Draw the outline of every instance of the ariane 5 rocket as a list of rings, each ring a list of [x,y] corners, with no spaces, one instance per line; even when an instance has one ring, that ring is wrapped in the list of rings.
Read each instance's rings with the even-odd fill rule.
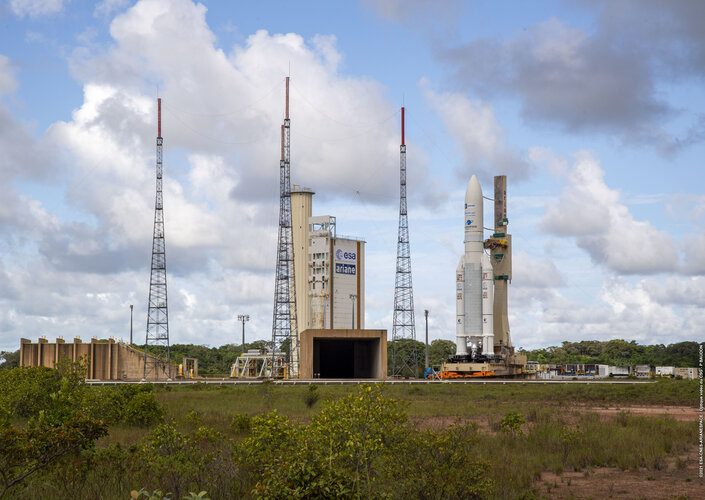
[[[456,272],[456,355],[467,355],[469,343],[474,348],[475,354],[494,355],[494,327],[493,320],[494,298],[494,276],[490,259],[484,248],[483,193],[477,177],[473,175],[467,185],[464,204],[464,253],[461,257]]]

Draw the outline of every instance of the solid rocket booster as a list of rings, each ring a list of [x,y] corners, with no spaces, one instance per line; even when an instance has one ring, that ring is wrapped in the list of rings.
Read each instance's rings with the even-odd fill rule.
[[[483,311],[482,340],[482,354],[487,355],[494,355],[494,324],[493,320],[494,298],[494,286],[493,271],[489,256],[485,253],[482,254],[482,307]]]
[[[483,200],[482,191],[478,180],[474,174],[466,187],[464,210],[464,254],[460,259],[456,272],[456,337],[457,355],[467,354],[467,345],[469,340],[483,340],[483,354],[493,354],[493,340],[492,314],[493,304],[493,288],[492,271],[489,259],[483,250]]]

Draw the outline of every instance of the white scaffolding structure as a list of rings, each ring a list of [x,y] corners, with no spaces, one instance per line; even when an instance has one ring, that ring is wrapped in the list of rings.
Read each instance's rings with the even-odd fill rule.
[[[251,350],[237,358],[235,363],[232,364],[230,378],[278,378],[289,379],[289,374],[288,366],[286,362],[286,353],[280,351],[263,353],[258,350]]]

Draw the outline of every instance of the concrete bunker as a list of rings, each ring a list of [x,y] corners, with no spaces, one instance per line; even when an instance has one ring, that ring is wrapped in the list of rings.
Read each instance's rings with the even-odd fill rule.
[[[386,379],[387,355],[386,330],[321,329],[308,329],[301,333],[300,339],[301,365],[300,378],[307,379],[317,378],[326,379]]]
[[[359,339],[315,338],[313,342],[314,357],[313,362],[313,372],[315,378],[331,378],[335,379],[356,378],[370,379],[376,378],[379,370],[378,363],[378,358],[375,354],[379,351],[379,339],[370,338]]]

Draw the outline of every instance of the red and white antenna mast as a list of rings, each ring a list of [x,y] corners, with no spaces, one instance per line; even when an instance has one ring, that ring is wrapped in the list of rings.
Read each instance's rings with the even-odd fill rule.
[[[298,378],[299,368],[299,339],[297,327],[295,279],[294,266],[294,251],[292,226],[291,190],[290,167],[290,130],[289,107],[289,77],[286,77],[285,119],[281,129],[280,190],[280,203],[279,226],[275,289],[272,338],[273,342],[272,361],[272,377],[288,376],[294,378]],[[277,356],[281,356],[282,346],[288,341],[290,347],[287,354],[286,365],[288,369],[288,375],[285,367],[278,366]]]
[[[391,375],[417,377],[417,368],[418,358],[415,340],[415,327],[413,293],[411,267],[407,205],[407,189],[405,130],[405,108],[401,107],[401,114],[400,177],[400,204],[395,289],[393,318]],[[413,349],[405,353],[399,349],[402,340],[412,340]]]
[[[158,98],[158,131],[156,141],[156,190],[154,223],[148,310],[143,378],[147,380],[150,370],[150,366],[153,362],[153,375],[155,379],[159,378],[159,369],[165,370],[164,374],[169,380],[171,376],[168,317],[164,222],[162,180],[163,182],[163,139],[161,133],[161,98]],[[166,351],[166,364],[159,361],[160,352],[154,349],[154,346],[164,346]],[[164,368],[168,366],[168,373]]]

